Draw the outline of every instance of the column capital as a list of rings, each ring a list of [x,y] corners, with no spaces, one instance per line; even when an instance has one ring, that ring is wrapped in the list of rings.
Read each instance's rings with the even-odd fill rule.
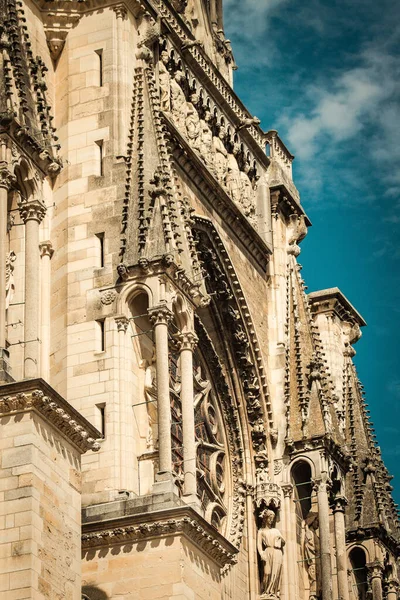
[[[9,169],[3,166],[4,167],[0,167],[0,189],[2,188],[7,190],[7,191],[11,189],[11,187],[15,184],[16,180],[16,178],[9,170]]]
[[[123,20],[126,18],[127,14],[127,9],[125,5],[123,4],[119,4],[112,7],[112,8],[116,15],[117,19],[119,19]]]
[[[167,326],[171,322],[173,318],[173,314],[171,310],[167,306],[162,304],[157,305],[152,307],[148,309],[148,313],[151,323],[155,326],[162,324]]]
[[[54,248],[53,250],[52,243],[48,240],[44,241],[39,244],[39,248],[41,257],[47,256],[51,259],[54,253]]]
[[[398,593],[400,586],[398,579],[394,578],[390,578],[386,583],[387,583],[387,592],[390,593]]]
[[[293,484],[289,483],[285,483],[280,485],[284,496],[285,498],[289,497],[290,499],[292,496],[294,487]]]
[[[188,350],[193,352],[198,342],[198,336],[193,332],[180,332],[176,334],[175,333],[174,337],[178,345],[179,351]]]
[[[21,200],[19,204],[19,209],[21,217],[25,224],[29,220],[34,220],[40,223],[43,219],[46,213],[46,207],[41,201],[36,199],[37,200],[26,201],[28,200]]]
[[[342,495],[336,495],[332,503],[333,512],[336,513],[336,512],[340,512],[344,513],[345,511],[346,506],[348,505],[348,501],[346,497]]]
[[[116,322],[118,331],[121,332],[125,333],[127,330],[129,322],[129,319],[124,315],[122,316],[118,316],[114,318],[115,322]]]
[[[327,475],[323,473],[321,476],[313,479],[313,491],[318,492],[323,492],[328,493],[331,487],[332,483],[331,481]]]
[[[370,580],[377,579],[382,579],[384,570],[384,565],[379,561],[372,561],[374,562],[367,563],[366,566],[368,570]]]

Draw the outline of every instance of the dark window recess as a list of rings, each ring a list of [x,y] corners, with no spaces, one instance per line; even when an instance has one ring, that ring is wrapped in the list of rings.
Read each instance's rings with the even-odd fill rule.
[[[103,85],[103,50],[101,49],[95,51],[98,57],[98,64],[99,82],[99,86],[102,87]]]
[[[99,166],[98,170],[98,174],[99,176],[103,176],[104,175],[103,168],[103,140],[99,140],[94,143],[97,145],[98,149],[98,166]]]
[[[105,321],[103,318],[102,320],[98,320],[96,321],[99,331],[99,344],[98,351],[102,351],[101,352],[105,351],[106,347],[105,332]]]
[[[101,404],[96,405],[97,408],[99,412],[99,427],[102,438],[105,438],[106,429],[105,422],[105,403]]]
[[[100,267],[104,267],[105,265],[105,258],[104,237],[104,232],[99,232],[101,233],[96,233],[95,235],[98,240],[99,248],[99,257]]]

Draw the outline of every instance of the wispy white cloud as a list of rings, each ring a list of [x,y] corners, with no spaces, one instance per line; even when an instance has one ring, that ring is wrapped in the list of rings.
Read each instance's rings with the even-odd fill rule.
[[[225,28],[229,30],[230,34],[251,40],[262,35],[268,28],[270,19],[276,12],[287,0],[225,0],[224,5],[224,16]]]
[[[400,117],[396,123],[394,120],[396,111],[400,115],[400,106],[391,103],[400,91],[400,85],[396,80],[400,72],[400,61],[390,55],[369,51],[360,56],[361,65],[339,74],[334,79],[322,83],[320,87],[313,83],[304,93],[310,98],[309,111],[296,115],[291,114],[284,117],[283,122],[287,130],[289,143],[300,159],[307,160],[315,157],[323,145],[340,143],[353,138],[368,127],[378,125],[380,133],[375,140],[370,139],[368,149],[377,160],[386,160],[391,158],[393,149],[400,152],[396,134],[392,128],[400,130]]]
[[[258,68],[270,66],[279,53],[276,45],[270,42],[267,45],[265,35],[271,25],[271,20],[279,11],[281,7],[291,0],[224,0],[224,27],[226,35],[236,40],[233,49],[236,62],[243,70],[250,67],[257,66]]]

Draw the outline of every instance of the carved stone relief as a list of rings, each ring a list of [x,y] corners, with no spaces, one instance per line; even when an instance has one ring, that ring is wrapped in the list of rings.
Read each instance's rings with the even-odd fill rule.
[[[269,509],[264,509],[260,514],[261,526],[258,531],[257,538],[257,548],[261,561],[262,566],[261,583],[261,598],[264,600],[275,600],[279,599],[282,579],[283,561],[283,550],[285,541],[280,531],[273,526],[276,517],[275,512]]]
[[[161,47],[160,58],[158,64],[160,103],[161,109],[171,117],[178,130],[188,141],[192,149],[198,152],[200,158],[217,179],[236,205],[241,210],[254,226],[256,222],[255,215],[256,206],[255,197],[258,177],[255,162],[239,138],[238,131],[225,122],[225,118],[206,95],[205,91],[199,87],[198,83],[187,70],[183,71],[182,62],[177,59],[174,50],[167,51],[165,42]]]

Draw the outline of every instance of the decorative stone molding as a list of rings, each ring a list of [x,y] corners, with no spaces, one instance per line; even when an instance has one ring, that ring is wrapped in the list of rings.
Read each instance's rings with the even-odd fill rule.
[[[291,498],[293,493],[294,488],[293,484],[289,483],[284,483],[286,484],[281,484],[281,489],[285,499],[286,498],[288,497]]]
[[[260,479],[257,483],[255,493],[255,504],[258,511],[263,507],[265,509],[272,509],[275,513],[279,508],[281,503],[281,499],[280,488],[278,484],[267,481],[260,481]]]
[[[6,189],[7,191],[11,189],[16,182],[16,177],[6,168],[1,168],[0,171],[0,188]]]
[[[308,297],[312,314],[315,315],[321,313],[335,314],[342,322],[349,322],[360,327],[366,326],[366,322],[360,314],[340,290],[340,289],[336,287],[313,292],[307,295]],[[355,334],[352,343],[356,343],[357,339]]]
[[[125,5],[124,4],[120,4],[112,7],[112,8],[116,15],[117,19],[125,20],[127,16],[127,9]]]
[[[109,305],[113,303],[117,295],[115,291],[116,290],[110,289],[109,290],[105,290],[101,295],[100,299],[101,303],[102,304],[106,306]]]
[[[194,332],[180,332],[182,333],[175,334],[174,337],[177,342],[179,351],[185,350],[189,350],[193,352],[198,342],[198,338]]]
[[[100,433],[46,383],[41,378],[9,384],[1,386],[0,407],[0,415],[10,415],[34,410],[57,429],[83,453],[89,450],[97,451],[101,448],[95,438],[100,438]]]
[[[120,317],[115,317],[114,319],[117,325],[117,330],[120,332],[124,332],[124,334],[127,330],[129,322],[129,319],[125,316],[118,316]]]
[[[173,314],[171,310],[165,305],[159,304],[159,305],[152,307],[148,309],[149,318],[154,327],[161,324],[168,325],[173,319]]]
[[[19,209],[21,217],[25,224],[29,220],[34,220],[40,223],[43,219],[46,213],[46,208],[44,204],[39,200],[30,200],[32,201],[21,200],[19,204]]]
[[[50,241],[44,241],[39,244],[39,248],[41,257],[47,256],[51,259],[54,253],[54,250]]]
[[[179,507],[153,512],[148,512],[120,519],[120,527],[115,521],[111,527],[105,522],[103,526],[99,523],[83,526],[82,544],[83,550],[127,543],[136,543],[162,537],[177,536],[183,536],[215,561],[220,568],[236,562],[237,549],[215,529],[189,507]]]
[[[342,495],[336,495],[332,503],[333,508],[333,512],[340,512],[344,513],[345,511],[346,506],[348,505],[348,501],[346,497]]]

